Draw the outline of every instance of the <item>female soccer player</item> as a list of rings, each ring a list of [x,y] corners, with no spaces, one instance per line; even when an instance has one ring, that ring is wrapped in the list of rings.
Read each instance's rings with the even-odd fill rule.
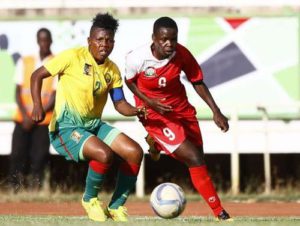
[[[109,217],[116,221],[127,221],[127,212],[124,205],[130,192],[135,184],[143,155],[143,151],[137,143],[115,128],[100,119],[109,93],[115,108],[118,112],[126,116],[131,116],[143,114],[142,109],[131,106],[125,99],[123,94],[121,77],[117,65],[108,58],[114,47],[114,36],[118,26],[118,21],[109,14],[97,14],[93,21],[88,39],[88,47],[81,47],[67,50],[58,55],[34,72],[31,79],[31,89],[34,106],[32,113],[32,119],[36,122],[42,121],[45,115],[41,103],[41,90],[42,80],[50,76],[58,75],[59,79],[56,96],[55,110],[49,128],[50,141],[57,152],[68,160],[89,162],[89,166],[84,194],[82,200],[82,204],[87,213],[89,218],[95,221],[105,221]],[[112,163],[114,153],[124,161],[120,165],[116,188],[107,209],[103,210],[97,196],[109,168]]]
[[[155,21],[153,29],[152,42],[130,52],[126,58],[126,83],[131,91],[135,94],[136,107],[146,106],[147,110],[147,118],[141,117],[140,120],[147,131],[149,135],[146,140],[160,150],[185,163],[189,169],[190,175],[194,186],[211,208],[218,220],[232,220],[229,215],[222,206],[212,182],[208,174],[204,159],[202,138],[196,115],[196,110],[188,101],[185,89],[180,80],[181,70],[185,73],[187,78],[192,84],[198,95],[206,102],[213,112],[213,118],[218,127],[225,132],[229,129],[228,120],[220,111],[203,80],[203,75],[200,67],[195,59],[189,51],[183,46],[177,43],[178,31],[177,25],[175,21],[168,17],[161,17]],[[154,148],[150,147],[151,155],[158,158],[158,152],[155,153]]]

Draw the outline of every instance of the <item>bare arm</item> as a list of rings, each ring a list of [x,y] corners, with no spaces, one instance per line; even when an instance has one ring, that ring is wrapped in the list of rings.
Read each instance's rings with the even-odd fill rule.
[[[133,107],[132,105],[128,103],[125,99],[124,99],[114,102],[114,106],[117,111],[121,114],[125,116],[134,116],[138,114],[138,108]]]
[[[162,114],[172,111],[172,107],[168,105],[163,104],[162,101],[164,101],[164,99],[155,99],[147,97],[147,96],[140,91],[134,82],[128,82],[125,78],[125,82],[129,89],[138,97],[142,100],[144,101],[145,105],[150,107],[156,111]]]
[[[32,119],[35,122],[40,122],[44,120],[45,116],[45,112],[42,105],[41,95],[41,91],[43,80],[43,79],[51,76],[51,75],[46,69],[43,65],[42,67],[41,67],[34,71],[31,77],[31,93],[33,102]]]
[[[146,118],[147,114],[146,109],[144,107],[138,108],[134,107],[124,99],[117,101],[114,102],[114,106],[117,111],[121,114],[125,116],[135,116],[142,117]]]
[[[226,132],[229,128],[228,120],[221,112],[219,108],[215,102],[209,90],[204,82],[201,83],[192,85],[200,97],[205,101],[212,111],[213,113],[213,117],[214,121],[219,128],[223,131]]]
[[[53,91],[51,94],[51,95],[47,103],[44,107],[44,110],[46,113],[52,111],[54,109],[55,101],[56,91]]]

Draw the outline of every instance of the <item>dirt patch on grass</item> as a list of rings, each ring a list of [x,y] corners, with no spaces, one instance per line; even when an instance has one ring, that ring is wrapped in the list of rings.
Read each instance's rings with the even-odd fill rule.
[[[46,215],[69,216],[84,216],[85,213],[79,202],[64,202],[60,203],[40,202],[10,202],[6,203],[0,203],[0,215]],[[227,202],[223,204],[224,208],[233,216],[254,216],[252,217],[261,216],[300,216],[300,203],[291,203],[293,202],[285,203],[268,202],[258,203],[237,203]],[[131,216],[155,216],[148,202],[144,201],[129,201],[126,205]],[[187,203],[186,208],[182,216],[211,216],[212,212],[205,203],[193,201]]]

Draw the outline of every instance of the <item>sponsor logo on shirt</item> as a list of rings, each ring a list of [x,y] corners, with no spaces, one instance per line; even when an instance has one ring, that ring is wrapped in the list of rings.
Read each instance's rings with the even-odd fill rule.
[[[90,73],[92,65],[90,65],[86,63],[85,64],[83,69],[83,73],[86,75],[90,75]]]
[[[75,132],[74,130],[70,136],[70,138],[78,144],[80,140],[83,135],[82,135],[77,131],[75,129]]]
[[[145,76],[148,77],[156,77],[156,75],[157,77],[156,72],[154,67],[147,67],[145,71]]]
[[[104,75],[105,79],[105,80],[107,84],[111,83],[111,75],[108,73],[107,73]]]

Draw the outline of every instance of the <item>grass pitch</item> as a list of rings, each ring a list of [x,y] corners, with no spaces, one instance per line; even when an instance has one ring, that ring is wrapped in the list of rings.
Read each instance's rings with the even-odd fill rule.
[[[87,217],[68,217],[46,216],[18,216],[2,215],[0,218],[0,225],[4,226],[66,226],[70,225],[75,226],[92,226],[101,224],[107,226],[119,226],[123,225],[138,226],[170,226],[168,225],[177,226],[190,226],[194,225],[217,226],[225,225],[238,226],[300,226],[300,217],[268,217],[260,218],[237,217],[234,222],[215,222],[214,218],[202,217],[179,217],[174,219],[168,220],[163,219],[156,217],[130,217],[128,222],[124,223],[114,222],[110,220],[104,223],[94,222],[87,219]]]

